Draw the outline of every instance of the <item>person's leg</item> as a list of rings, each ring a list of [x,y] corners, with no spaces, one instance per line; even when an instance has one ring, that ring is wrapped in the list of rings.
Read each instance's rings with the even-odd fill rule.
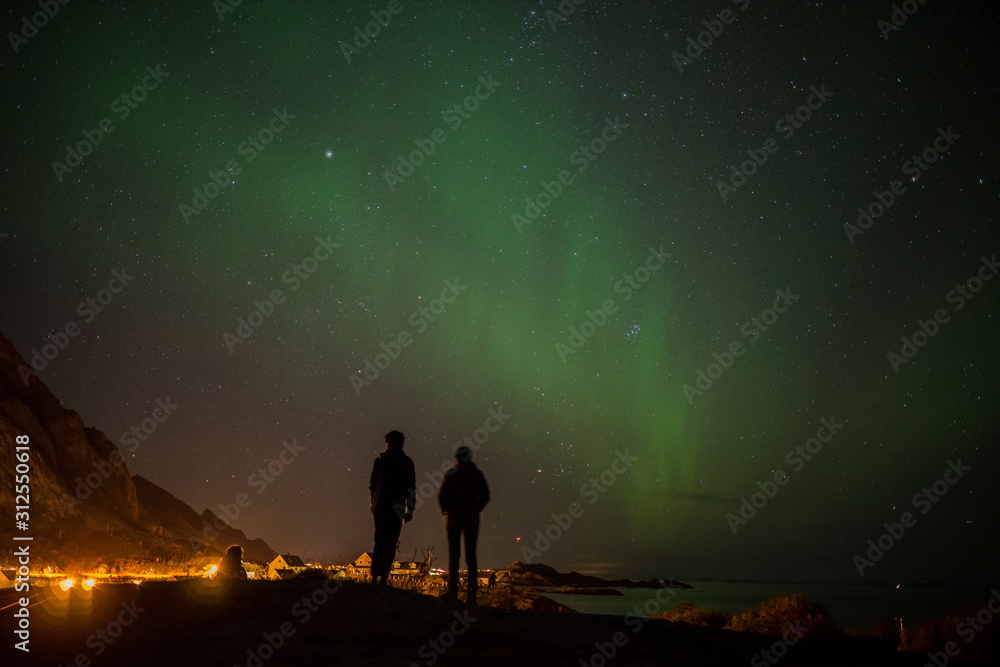
[[[385,539],[386,543],[382,568],[383,577],[381,583],[384,584],[389,584],[392,565],[395,558],[398,543],[401,532],[402,520],[394,516],[386,519],[387,523]]]
[[[461,528],[453,526],[447,526],[446,531],[447,533],[449,562],[448,573],[448,590],[447,595],[450,597],[457,597],[459,585],[460,550]]]
[[[466,560],[468,572],[468,589],[467,604],[476,604],[477,600],[478,579],[477,544],[479,525],[468,526],[464,529],[465,535]]]
[[[378,583],[381,571],[381,564],[383,560],[384,543],[385,539],[384,527],[384,523],[378,516],[374,516],[374,523],[375,527],[374,534],[374,544],[372,552],[371,565],[371,582]]]
[[[396,546],[401,532],[402,521],[393,515],[375,518],[375,543],[372,558],[372,582],[387,584],[396,550]]]

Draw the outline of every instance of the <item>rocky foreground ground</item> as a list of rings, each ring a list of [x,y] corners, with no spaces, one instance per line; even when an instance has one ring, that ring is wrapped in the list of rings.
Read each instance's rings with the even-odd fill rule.
[[[324,579],[267,582],[220,582],[205,580],[135,584],[100,585],[90,592],[42,588],[32,590],[30,655],[12,650],[13,606],[1,611],[5,655],[15,655],[15,665],[28,665],[226,667],[365,665],[503,665],[581,665],[630,667],[640,665],[767,665],[779,662],[783,665],[922,665],[927,657],[897,653],[892,646],[878,641],[845,637],[784,644],[778,639],[645,619],[471,606],[418,593]],[[9,589],[0,593],[0,608],[14,603],[18,595]]]

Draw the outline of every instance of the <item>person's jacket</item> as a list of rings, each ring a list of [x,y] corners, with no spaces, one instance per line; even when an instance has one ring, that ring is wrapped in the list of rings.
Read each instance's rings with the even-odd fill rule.
[[[413,513],[415,502],[415,471],[413,461],[400,449],[386,449],[375,459],[370,479],[371,510],[374,514],[383,515],[395,514],[400,518],[407,512]]]
[[[484,476],[472,461],[459,463],[447,472],[439,490],[438,499],[441,510],[448,526],[473,526],[479,524],[479,514],[489,501],[489,490]]]

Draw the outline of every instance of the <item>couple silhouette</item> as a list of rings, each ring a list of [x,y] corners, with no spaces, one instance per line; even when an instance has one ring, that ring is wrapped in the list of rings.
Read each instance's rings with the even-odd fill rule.
[[[370,479],[371,510],[374,518],[374,544],[371,568],[372,581],[377,584],[387,585],[403,523],[412,520],[415,507],[416,485],[414,463],[403,451],[405,437],[401,432],[393,430],[385,435],[386,449],[375,459]],[[467,604],[476,604],[478,584],[478,569],[476,552],[481,512],[489,500],[489,491],[484,475],[472,461],[472,451],[464,445],[456,450],[456,465],[446,472],[438,493],[438,502],[445,521],[449,557],[447,598],[458,598],[461,542],[464,535],[467,571]]]

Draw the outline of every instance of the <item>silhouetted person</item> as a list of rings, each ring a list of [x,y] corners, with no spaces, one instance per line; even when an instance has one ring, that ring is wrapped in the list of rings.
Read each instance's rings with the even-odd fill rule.
[[[489,589],[493,589],[497,588],[497,577],[495,571],[490,574],[488,581]]]
[[[471,452],[467,446],[456,449],[456,465],[447,472],[439,490],[438,499],[441,510],[445,518],[449,553],[448,597],[457,598],[459,583],[460,543],[464,532],[467,570],[468,604],[476,604],[478,573],[476,550],[479,527],[479,515],[489,500],[489,490],[483,474],[471,460]]]
[[[371,508],[374,520],[374,544],[371,568],[372,582],[387,584],[403,522],[408,522],[412,519],[415,503],[415,472],[413,462],[403,451],[404,435],[398,431],[391,431],[385,435],[386,450],[375,459],[370,480]]]
[[[248,576],[242,563],[243,549],[238,545],[233,545],[228,548],[217,569],[217,577],[222,578],[247,580]]]

